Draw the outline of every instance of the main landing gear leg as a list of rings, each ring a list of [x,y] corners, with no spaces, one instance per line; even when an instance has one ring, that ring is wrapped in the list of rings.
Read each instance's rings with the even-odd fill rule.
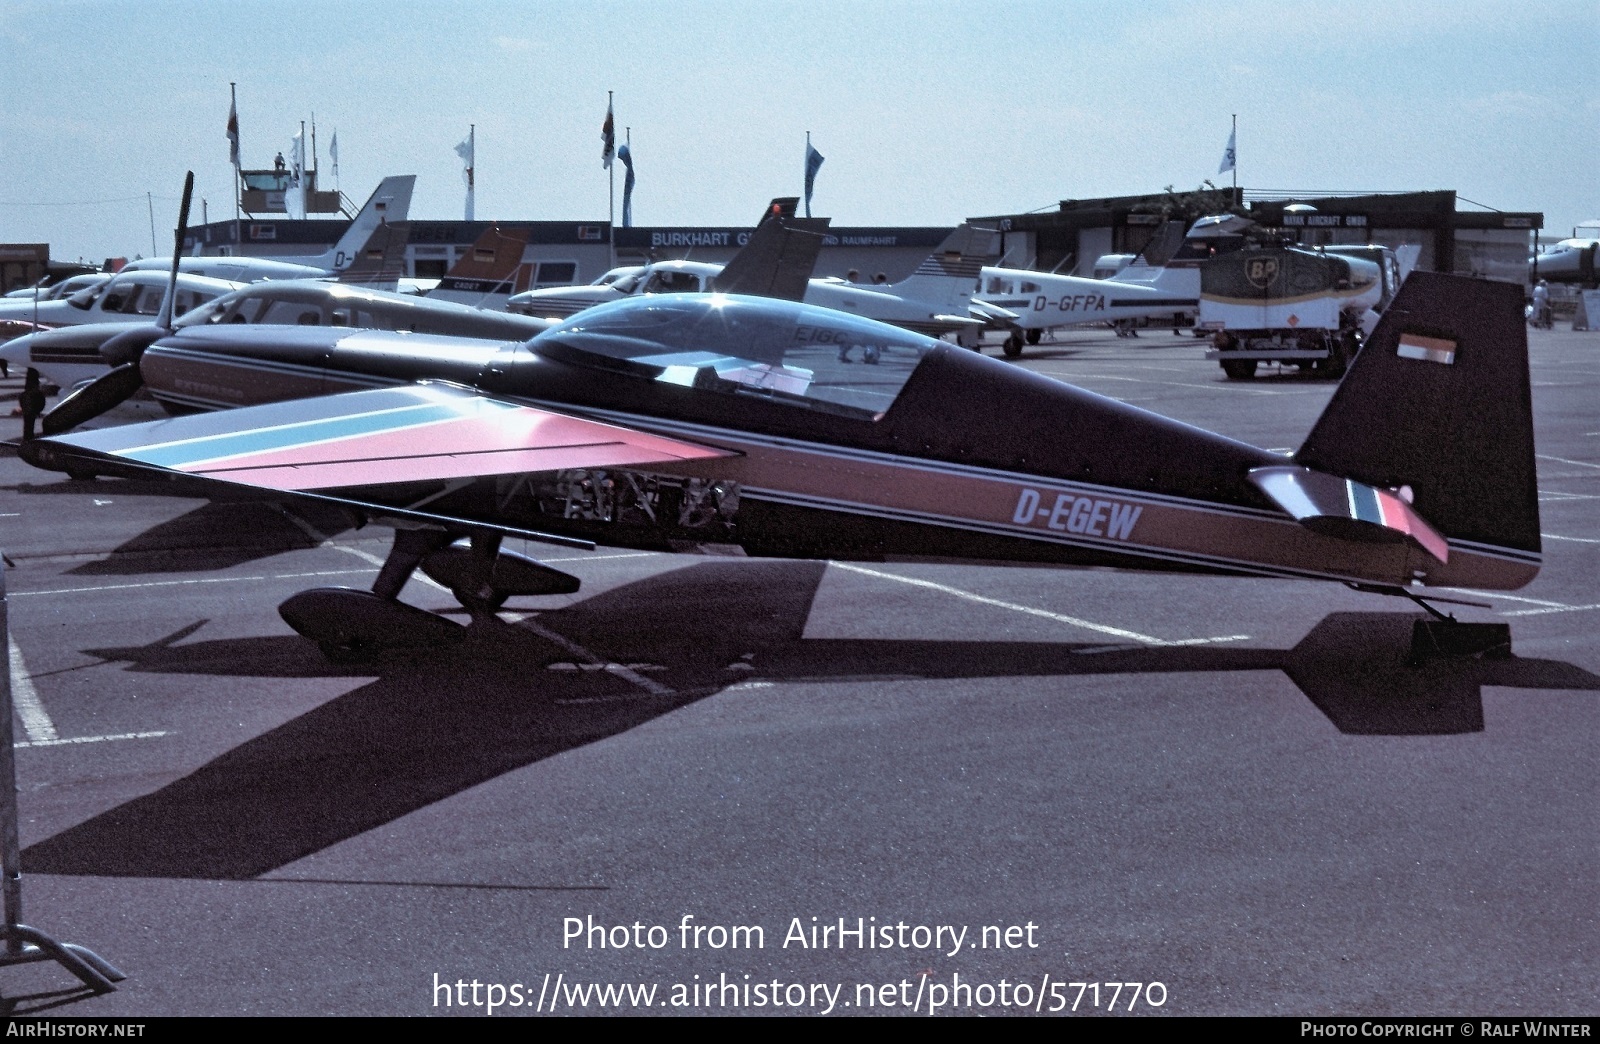
[[[427,555],[450,545],[453,538],[447,531],[435,529],[397,529],[391,550],[372,587],[372,593],[384,599],[396,599],[406,583]]]

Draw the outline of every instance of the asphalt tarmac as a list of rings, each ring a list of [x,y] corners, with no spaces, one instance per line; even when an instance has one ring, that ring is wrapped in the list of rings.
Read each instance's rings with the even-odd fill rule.
[[[307,586],[368,586],[387,549],[387,530],[352,530],[338,514],[171,499],[122,480],[72,481],[0,456],[0,545],[6,552],[26,923],[97,952],[128,975],[114,993],[89,997],[54,964],[0,968],[0,991],[14,1010],[81,1016],[248,1015],[813,1014],[1594,1015],[1600,1008],[1600,764],[1600,522],[1600,334],[1531,332],[1545,565],[1535,584],[1457,615],[1512,624],[1514,658],[1407,662],[1415,606],[1326,584],[1084,570],[840,564],[523,548],[583,577],[579,595],[518,601],[456,648],[353,666],[332,664],[280,622],[275,605]],[[1077,332],[1030,349],[1017,364],[1270,449],[1297,447],[1333,387],[1292,373],[1230,383],[1195,339],[1147,332],[1137,340]],[[448,614],[450,595],[414,579],[404,598]]]

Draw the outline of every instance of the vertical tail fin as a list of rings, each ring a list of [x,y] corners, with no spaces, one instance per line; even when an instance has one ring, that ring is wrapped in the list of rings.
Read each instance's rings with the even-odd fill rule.
[[[456,262],[429,297],[492,310],[503,310],[510,296],[528,288],[530,264],[522,259],[532,230],[526,228],[503,229],[492,224]]]
[[[1520,285],[1417,271],[1405,282],[1295,457],[1298,464],[1381,488],[1411,487],[1415,511],[1451,540],[1539,554],[1540,533],[1527,344]]]
[[[718,292],[756,295],[798,301],[805,296],[830,218],[796,218],[797,197],[784,197],[773,200],[757,227],[745,244],[715,279]]]
[[[416,175],[386,177],[367,201],[331,251],[318,260],[318,264],[335,273],[342,271],[354,262],[360,251],[379,227],[386,222],[398,222],[407,220]]]
[[[337,282],[393,291],[405,273],[405,252],[409,241],[410,222],[403,222],[381,224],[373,233],[354,261],[337,276]]]
[[[967,315],[983,267],[999,254],[999,231],[963,224],[955,229],[932,254],[923,260],[912,274],[893,286],[894,291],[904,297],[930,301],[936,312],[954,315]]]

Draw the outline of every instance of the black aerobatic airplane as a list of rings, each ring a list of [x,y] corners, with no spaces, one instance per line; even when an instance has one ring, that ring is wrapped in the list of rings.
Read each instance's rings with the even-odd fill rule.
[[[34,465],[68,472],[172,477],[174,492],[220,496],[268,491],[335,502],[397,531],[392,550],[371,591],[320,589],[298,594],[279,607],[288,624],[334,655],[460,636],[461,625],[396,600],[419,565],[477,615],[493,613],[508,597],[576,591],[579,579],[500,548],[507,534],[562,545],[689,551],[716,544],[754,556],[871,561],[922,560],[1107,566],[1328,580],[1416,600],[1439,617],[1427,641],[1464,646],[1509,641],[1444,619],[1427,587],[1517,589],[1536,577],[1541,558],[1527,353],[1520,287],[1419,272],[1405,285],[1296,454],[1270,453],[895,327],[793,302],[721,294],[636,297],[586,311],[522,344],[321,328],[192,326],[155,341],[103,397],[105,405],[140,382],[163,404],[189,415],[138,425],[27,439],[21,452]]]

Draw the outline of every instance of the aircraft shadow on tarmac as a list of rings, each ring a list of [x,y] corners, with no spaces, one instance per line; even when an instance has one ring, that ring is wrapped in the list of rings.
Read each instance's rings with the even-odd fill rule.
[[[1481,686],[1600,690],[1600,677],[1565,663],[1530,659],[1408,661],[1413,613],[1332,613],[1291,650],[1178,647],[1107,648],[1103,643],[804,639],[804,629],[825,563],[739,560],[698,564],[636,582],[537,617],[537,624],[618,664],[576,664],[575,654],[523,625],[474,627],[460,645],[357,669],[331,667],[302,639],[291,637],[179,644],[198,624],[141,648],[84,650],[109,662],[126,661],[134,672],[320,677],[380,674],[376,679],[234,749],[179,780],[27,848],[23,863],[29,873],[220,879],[254,878],[518,768],[627,730],[744,681],[992,678],[1282,669],[1345,734],[1432,735],[1482,731]]]
[[[215,502],[202,505],[174,519],[149,527],[100,559],[73,568],[67,573],[80,576],[129,575],[207,571],[234,567],[290,551],[314,548],[321,544],[272,505],[264,502]],[[332,537],[352,527],[349,515],[333,507],[317,510],[314,504],[311,510],[300,510],[325,534]]]
[[[199,505],[184,514],[145,529],[100,558],[66,571],[71,575],[96,576],[205,571],[230,568],[290,551],[309,549],[320,543],[270,502],[264,501],[253,491],[233,499],[215,499]],[[173,492],[172,482],[123,479],[114,483],[73,481],[36,484],[22,483],[10,488],[21,494],[122,497],[157,496],[170,500]],[[303,502],[295,504],[294,512],[329,537],[352,529],[352,515],[337,507]]]

